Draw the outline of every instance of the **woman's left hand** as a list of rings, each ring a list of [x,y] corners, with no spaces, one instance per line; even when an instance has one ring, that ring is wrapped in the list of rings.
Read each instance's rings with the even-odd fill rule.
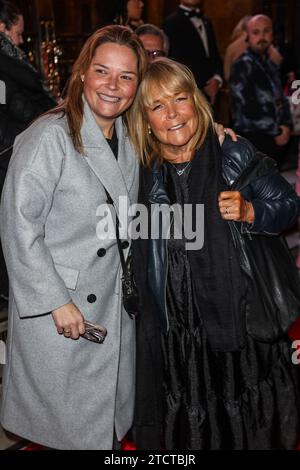
[[[232,129],[228,128],[224,128],[223,124],[215,123],[214,124],[215,131],[218,137],[221,147],[225,139],[226,134],[230,135],[231,139],[236,142],[237,140],[237,136],[235,132]]]
[[[239,191],[224,191],[219,194],[218,200],[219,208],[221,216],[224,220],[229,220],[242,222],[246,222],[250,224],[254,223],[255,216],[253,207],[252,203],[245,200]]]

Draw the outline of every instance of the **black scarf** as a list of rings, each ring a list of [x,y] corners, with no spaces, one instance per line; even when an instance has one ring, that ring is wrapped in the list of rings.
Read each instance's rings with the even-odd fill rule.
[[[221,191],[228,190],[222,177],[222,157],[221,150],[215,133],[210,128],[204,143],[193,160],[189,180],[190,202],[194,204],[199,203],[204,204],[205,218],[205,237],[203,249],[195,251],[189,251],[188,253],[198,305],[200,306],[203,320],[212,348],[224,351],[231,351],[239,349],[243,346],[245,337],[245,327],[247,302],[246,297],[247,285],[240,268],[237,251],[234,247],[229,224],[221,218],[218,206],[218,196]]]
[[[26,83],[30,83],[33,80],[35,88],[38,82],[49,99],[53,102],[52,106],[55,106],[56,102],[54,97],[45,84],[43,79],[37,71],[31,64],[28,60],[26,55],[24,51],[15,45],[5,33],[0,32],[0,53],[1,53],[13,59],[18,64],[22,66],[22,69],[27,70],[26,76],[28,77],[28,72],[30,73],[29,77],[31,77],[29,82],[27,77]],[[24,85],[24,79],[21,74],[20,76],[16,76],[16,79],[22,80]]]
[[[0,32],[0,51],[11,57],[24,61],[27,65],[33,68],[29,62],[28,61],[25,52],[14,44],[6,34],[2,32]]]

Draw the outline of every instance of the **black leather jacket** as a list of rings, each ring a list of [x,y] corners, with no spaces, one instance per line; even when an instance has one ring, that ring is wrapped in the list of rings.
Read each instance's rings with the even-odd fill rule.
[[[276,235],[296,223],[300,210],[300,200],[290,185],[279,173],[274,160],[256,151],[250,142],[243,138],[239,137],[238,142],[234,142],[227,136],[222,147],[223,161],[223,177],[230,189],[240,191],[245,199],[252,202],[255,214],[255,220],[252,225],[245,223],[233,223],[240,233],[246,234],[251,238],[251,234]],[[167,244],[165,239],[149,239],[147,247],[147,281],[151,288],[159,312],[160,324],[163,331],[168,330],[168,322],[165,298],[165,290],[167,275]],[[158,164],[151,169],[141,168],[140,193],[140,202],[147,204],[164,204],[168,202],[168,197],[164,188],[162,172]],[[140,252],[138,261],[141,262],[142,256]]]

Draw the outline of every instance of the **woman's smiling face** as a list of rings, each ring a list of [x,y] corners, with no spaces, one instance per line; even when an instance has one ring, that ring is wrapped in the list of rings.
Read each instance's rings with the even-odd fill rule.
[[[129,108],[133,101],[135,96],[138,84],[138,60],[133,50],[126,46],[113,43],[104,43],[97,48],[95,54],[87,71],[82,77],[84,81],[84,85],[83,89],[85,98],[88,103],[97,122],[106,137],[109,137],[109,133],[116,118],[121,115]]]
[[[193,99],[189,93],[184,91],[176,93],[162,94],[157,87],[153,86],[151,93],[151,105],[147,109],[147,117],[149,125],[153,133],[165,150],[169,147],[176,147],[178,148],[188,146],[196,132],[198,123],[198,119]]]

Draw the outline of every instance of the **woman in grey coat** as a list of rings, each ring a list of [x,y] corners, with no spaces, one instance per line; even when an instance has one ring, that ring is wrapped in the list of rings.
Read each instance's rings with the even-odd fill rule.
[[[11,284],[7,349],[7,362],[4,374],[1,422],[4,428],[29,440],[57,449],[112,449],[115,436],[120,441],[131,426],[133,417],[135,348],[135,325],[122,306],[120,257],[114,235],[108,238],[101,222],[100,214],[109,192],[118,213],[120,195],[126,197],[129,204],[136,202],[138,186],[138,164],[121,117],[131,105],[146,66],[146,57],[142,45],[133,33],[124,27],[114,26],[98,30],[87,41],[74,66],[65,101],[59,108],[41,118],[17,138],[3,193],[1,209],[1,236]],[[103,344],[96,344],[81,337],[85,330],[84,320],[106,326],[107,336]],[[123,233],[122,248],[126,257],[131,243]]]
[[[17,138],[4,189],[1,210],[1,235],[11,283],[7,361],[4,376],[1,421],[4,428],[18,435],[48,447],[59,449],[111,449],[114,445],[114,439],[121,440],[132,425],[135,383],[135,324],[123,308],[121,292],[121,264],[114,230],[107,236],[104,216],[109,194],[120,220],[119,198],[123,196],[129,205],[137,202],[138,180],[138,163],[124,125],[124,115],[134,99],[138,84],[144,73],[147,61],[143,47],[138,38],[127,28],[120,26],[110,26],[97,31],[88,39],[73,68],[66,99],[62,105],[41,118]],[[108,330],[104,344],[96,344],[81,337],[85,330],[84,320],[103,325]],[[127,233],[122,233],[121,246],[127,256],[130,245]]]

